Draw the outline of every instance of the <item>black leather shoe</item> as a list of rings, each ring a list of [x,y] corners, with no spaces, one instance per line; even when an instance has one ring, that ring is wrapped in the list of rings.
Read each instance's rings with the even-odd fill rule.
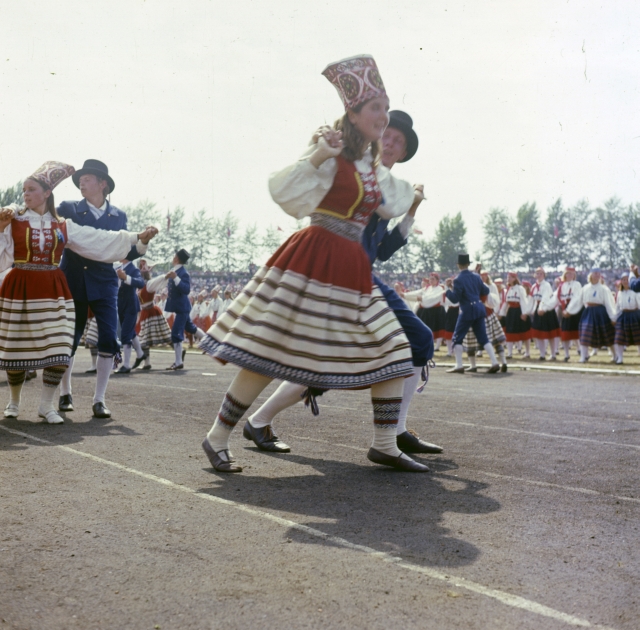
[[[502,373],[506,373],[508,371],[508,367],[506,363],[504,365],[503,363],[500,369],[501,374]]]
[[[214,469],[219,472],[230,472],[228,473],[242,472],[242,467],[235,465],[233,459],[231,458],[228,450],[224,450],[217,452],[210,445],[206,437],[202,444],[203,449]],[[218,453],[224,453],[229,461],[226,461],[219,456]]]
[[[397,436],[397,445],[399,449],[405,453],[441,453],[444,449],[437,445],[426,442],[422,440],[411,430],[407,430]]]
[[[494,364],[494,365],[487,369],[486,374],[494,374],[499,372],[501,368],[500,364]]]
[[[25,376],[25,380],[28,381],[29,381],[36,378],[37,377],[37,373],[36,370],[27,370]]]
[[[398,470],[409,472],[428,472],[431,470],[428,467],[411,459],[403,458],[402,455],[396,457],[385,454],[373,448],[370,448],[367,454],[367,458],[374,463],[380,464],[394,468]]]
[[[125,367],[126,366],[121,366],[116,372],[116,374],[128,374],[131,372],[131,368]]]
[[[179,365],[176,365],[175,363],[173,364],[167,368],[164,369],[167,370],[175,371],[184,369],[184,365],[183,364]]]
[[[152,366],[150,365],[146,365],[142,367],[142,370],[151,370]]]
[[[58,409],[65,412],[74,411],[73,403],[71,393],[66,395],[61,395],[59,398],[59,404]]]
[[[131,369],[137,369],[148,357],[148,351],[144,352],[142,357],[136,359]]]
[[[446,370],[447,373],[451,373],[464,374],[465,370],[465,368],[463,367],[459,368],[455,367],[457,368],[453,368]]]
[[[478,370],[477,367],[470,367],[465,369],[465,371],[469,373],[477,373]]]
[[[248,420],[243,428],[243,436],[248,440],[252,440],[260,450],[281,453],[290,453],[290,447],[284,443],[274,434],[271,425],[259,428],[253,427]]]
[[[186,352],[187,352],[185,348],[184,350],[183,348],[181,358],[183,363],[184,363],[185,355],[186,357]]]
[[[103,402],[99,402],[94,404],[93,404],[92,408],[93,416],[97,418],[111,418],[111,411],[107,408]]]
[[[97,374],[97,370],[95,368],[91,368],[93,369],[87,370],[86,369],[85,374]]]

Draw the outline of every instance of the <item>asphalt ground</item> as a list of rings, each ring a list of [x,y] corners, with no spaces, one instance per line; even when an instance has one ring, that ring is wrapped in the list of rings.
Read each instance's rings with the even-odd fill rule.
[[[201,354],[188,353],[185,372],[163,372],[173,353],[153,352],[153,371],[112,377],[107,395],[112,420],[91,418],[94,377],[85,375],[90,356],[83,351],[75,362],[74,407],[63,425],[45,425],[36,418],[42,377],[25,385],[20,418],[0,421],[0,629],[99,628],[130,629],[341,628],[548,629],[580,627],[640,629],[640,466],[640,401],[637,376],[513,370],[501,375],[451,375],[434,368],[426,391],[414,398],[408,422],[424,439],[443,445],[443,455],[419,457],[433,469],[427,474],[402,473],[370,464],[365,457],[372,436],[368,392],[330,392],[319,399],[322,414],[316,418],[301,405],[280,414],[275,430],[292,448],[291,455],[262,454],[235,429],[231,449],[245,469],[242,474],[215,474],[200,447],[237,368],[219,365]]]

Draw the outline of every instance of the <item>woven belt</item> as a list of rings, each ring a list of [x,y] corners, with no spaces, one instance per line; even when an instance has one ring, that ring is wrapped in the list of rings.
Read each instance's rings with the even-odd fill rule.
[[[49,271],[58,269],[57,265],[36,264],[32,263],[15,263],[14,266],[15,268],[23,270],[38,271]]]
[[[357,223],[318,212],[313,212],[310,216],[310,224],[313,226],[318,226],[349,240],[353,241],[360,242],[365,227],[362,223]]]

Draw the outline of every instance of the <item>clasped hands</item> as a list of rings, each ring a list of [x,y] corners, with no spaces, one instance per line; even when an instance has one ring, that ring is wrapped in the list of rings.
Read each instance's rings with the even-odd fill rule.
[[[153,226],[147,226],[144,231],[138,234],[138,238],[143,244],[147,245],[151,239],[155,237],[158,233],[158,229]]]

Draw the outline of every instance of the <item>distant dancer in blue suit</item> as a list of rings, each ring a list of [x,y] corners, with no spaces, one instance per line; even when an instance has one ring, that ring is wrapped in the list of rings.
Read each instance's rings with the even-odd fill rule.
[[[637,265],[633,263],[630,267],[629,281],[630,289],[635,292],[640,293],[640,273]]]
[[[446,296],[451,302],[460,304],[460,310],[452,341],[456,362],[456,367],[447,371],[451,373],[465,373],[462,360],[463,348],[462,343],[468,331],[472,328],[479,346],[483,347],[490,359],[492,364],[486,373],[496,373],[501,369],[495,354],[493,346],[488,339],[485,326],[486,310],[479,296],[490,294],[490,288],[484,284],[479,274],[469,271],[470,260],[468,254],[459,254],[457,267],[461,270],[455,279],[448,279],[446,283],[447,289]]]
[[[204,332],[193,323],[190,317],[190,312],[192,307],[189,296],[191,290],[190,277],[184,266],[191,256],[185,249],[179,249],[172,260],[173,269],[165,275],[167,281],[168,295],[164,311],[175,314],[172,330],[172,342],[175,352],[175,362],[166,370],[180,370],[184,368],[184,360],[183,343],[185,330],[199,340],[204,336]]]
[[[96,385],[93,402],[93,415],[99,418],[108,418],[112,414],[105,405],[105,396],[114,357],[120,350],[117,334],[118,316],[117,311],[118,278],[112,264],[92,261],[66,249],[60,265],[66,277],[75,305],[76,317],[73,350],[74,355],[85,328],[89,306],[94,314],[98,328],[98,357],[96,367]],[[72,180],[83,196],[83,201],[63,201],[57,209],[59,215],[80,225],[112,231],[127,230],[127,218],[125,213],[111,204],[106,197],[115,189],[115,184],[108,172],[108,167],[99,160],[89,159],[84,162],[83,168],[73,173]],[[73,355],[68,369],[61,383],[59,409],[65,411],[73,411],[71,380],[74,357]],[[140,240],[131,250],[127,258],[131,260],[146,252],[146,245],[157,232],[156,228],[148,227],[141,236]]]
[[[132,261],[126,259],[121,261],[121,266],[116,271],[120,284],[117,301],[118,313],[121,329],[120,339],[123,347],[123,364],[117,372],[121,374],[129,374],[132,368],[130,363],[132,347],[136,352],[136,359],[133,369],[137,368],[146,357],[136,333],[137,316],[141,309],[137,291],[145,286],[141,273]]]

